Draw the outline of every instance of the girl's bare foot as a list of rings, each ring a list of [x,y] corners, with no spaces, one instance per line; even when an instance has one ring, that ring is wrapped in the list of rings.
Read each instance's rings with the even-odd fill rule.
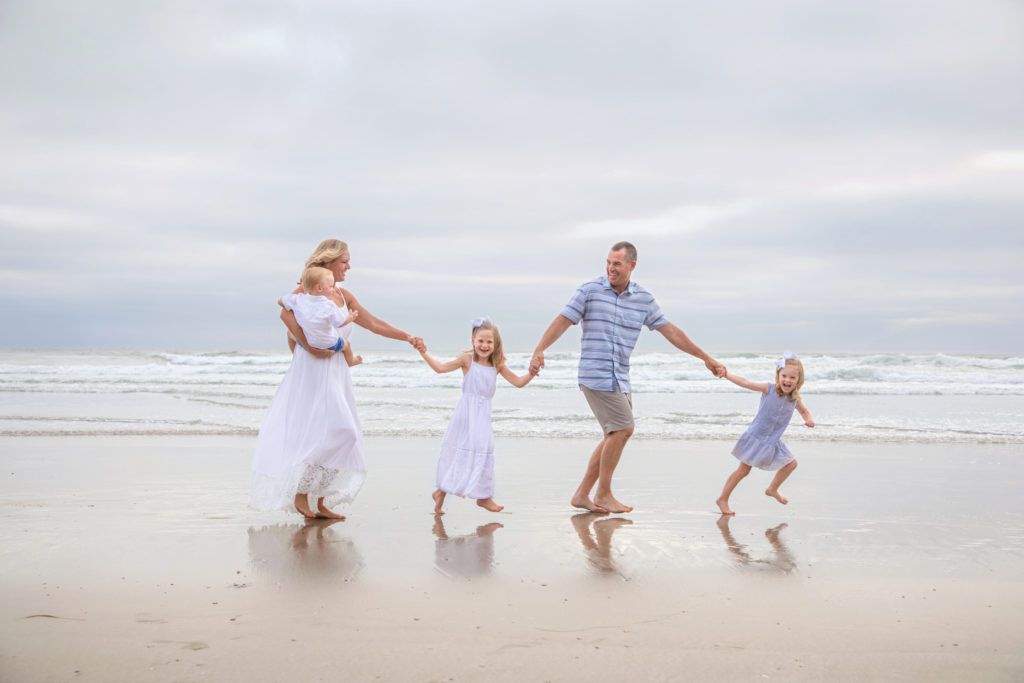
[[[633,507],[625,505],[610,495],[606,497],[599,497],[595,496],[594,501],[595,505],[605,511],[612,513],[624,513],[632,511]]]
[[[307,518],[314,518],[317,516],[310,508],[308,502],[308,496],[305,494],[296,494],[294,501],[294,505],[297,511]]]
[[[498,505],[491,497],[487,499],[481,499],[477,501],[478,506],[483,508],[492,512],[499,512],[503,510],[503,506]]]
[[[594,503],[588,496],[576,494],[571,500],[571,505],[577,508],[586,510],[597,513],[606,513],[609,511]]]
[[[728,500],[720,498],[715,501],[723,515],[735,515],[735,512],[731,510],[728,505]]]
[[[325,519],[346,520],[345,516],[335,512],[328,508],[324,503],[323,497],[318,500],[318,510],[316,517]]]
[[[781,495],[777,490],[773,491],[769,489],[765,491],[766,495],[774,498],[784,505],[788,503],[788,499]]]
[[[438,515],[443,515],[444,513],[442,509],[443,504],[445,500],[446,493],[437,488],[432,494],[432,498],[435,503],[434,513]]]

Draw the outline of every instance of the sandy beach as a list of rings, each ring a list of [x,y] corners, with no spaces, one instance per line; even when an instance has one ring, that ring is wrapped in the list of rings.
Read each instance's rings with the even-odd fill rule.
[[[0,679],[5,681],[332,680],[456,681],[695,680],[1021,680],[1024,669],[1019,643],[1024,633],[1024,507],[1015,493],[1024,469],[1017,446],[816,444],[802,448],[801,465],[785,488],[791,504],[782,506],[762,494],[769,475],[755,471],[732,498],[738,516],[728,521],[714,511],[714,498],[733,463],[727,442],[633,440],[617,474],[618,495],[637,509],[620,517],[581,514],[566,503],[592,443],[580,440],[498,439],[497,499],[507,511],[493,515],[462,499],[451,499],[443,518],[432,515],[430,496],[438,439],[367,437],[368,481],[342,523],[304,522],[296,515],[254,512],[245,508],[254,437],[189,437],[2,437],[0,636]]]

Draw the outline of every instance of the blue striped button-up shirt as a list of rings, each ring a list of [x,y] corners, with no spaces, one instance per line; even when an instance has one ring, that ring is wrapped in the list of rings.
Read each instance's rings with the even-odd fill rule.
[[[581,355],[578,372],[579,383],[593,390],[631,392],[629,376],[629,359],[644,324],[653,331],[668,324],[653,296],[646,289],[631,281],[621,295],[612,288],[606,275],[580,286],[561,314],[575,324],[582,320]]]

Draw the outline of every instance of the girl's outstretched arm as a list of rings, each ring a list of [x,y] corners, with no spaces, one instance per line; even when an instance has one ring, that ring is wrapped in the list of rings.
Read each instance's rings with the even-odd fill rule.
[[[517,388],[522,388],[531,381],[534,375],[529,372],[520,376],[516,375],[509,369],[507,365],[503,365],[499,373],[504,379]]]
[[[803,417],[805,425],[809,427],[813,428],[815,425],[814,421],[811,416],[808,409],[807,409],[802,400],[799,400],[797,404],[796,410],[800,413],[801,417]]]
[[[763,382],[762,383],[754,382],[743,377],[729,372],[728,372],[723,376],[727,379],[738,386],[765,394],[771,389],[771,383]]]
[[[440,374],[449,372],[461,368],[466,371],[471,354],[464,354],[450,361],[443,363],[434,358],[428,353],[425,345],[421,341],[420,355],[435,372]]]

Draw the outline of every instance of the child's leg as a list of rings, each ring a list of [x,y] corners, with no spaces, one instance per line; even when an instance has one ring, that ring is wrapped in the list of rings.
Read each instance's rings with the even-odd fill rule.
[[[345,344],[342,350],[343,355],[346,361],[347,365],[351,367],[359,364],[363,361],[361,356],[355,356],[353,352],[350,344]]]
[[[503,510],[503,506],[499,505],[492,498],[482,499],[477,500],[477,505],[487,510],[494,512],[499,512]]]
[[[741,462],[735,471],[729,475],[720,496],[716,502],[722,514],[731,515],[735,514],[728,505],[729,497],[739,482],[749,474],[751,466]]]
[[[438,515],[443,515],[444,513],[442,509],[446,496],[446,493],[440,489],[436,489],[434,493],[433,491],[432,497],[435,503],[434,513]]]
[[[778,489],[781,485],[797,467],[797,461],[793,460],[777,472],[765,494],[776,499],[783,504],[787,504],[788,500],[779,493]]]

